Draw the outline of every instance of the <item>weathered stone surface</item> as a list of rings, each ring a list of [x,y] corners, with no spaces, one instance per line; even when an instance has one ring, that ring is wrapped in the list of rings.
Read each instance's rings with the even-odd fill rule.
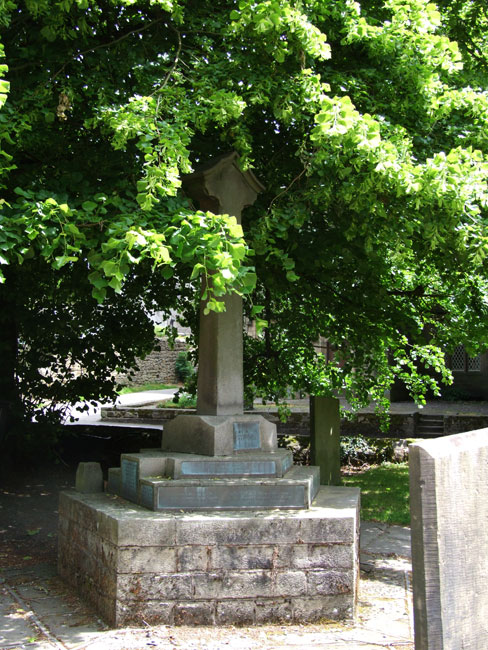
[[[176,539],[176,544],[186,544],[190,538],[195,545],[228,545],[235,544],[240,545],[288,543],[292,541],[298,542],[300,538],[300,518],[289,518],[274,517],[272,512],[266,518],[254,513],[238,513],[230,511],[224,514],[220,512],[218,516],[200,514],[180,519],[177,524]]]
[[[147,477],[135,482],[137,471],[137,462],[123,457],[121,495],[125,498],[150,508],[163,511],[176,511],[221,510],[292,509],[309,508],[319,488],[319,468],[295,466],[283,477],[226,477],[182,478],[175,480]]]
[[[255,607],[254,599],[242,599],[233,599],[229,601],[224,600],[216,602],[215,622],[219,625],[239,625],[252,624],[256,622]]]
[[[191,601],[184,603],[184,602],[176,604],[174,608],[174,625],[213,625],[215,621],[215,604],[212,602],[195,602]]]
[[[187,546],[180,546],[176,547],[177,551],[177,572],[202,572],[210,570],[212,567],[210,559],[212,551],[210,546],[189,545]]]
[[[289,623],[292,619],[292,599],[280,599],[275,599],[257,600],[255,606],[255,621],[257,624],[276,623]]]
[[[353,571],[341,571],[329,569],[330,570],[315,570],[307,573],[308,583],[307,593],[309,596],[322,595],[331,595],[343,593],[350,593],[354,588],[355,576]]]
[[[115,494],[119,494],[121,487],[121,468],[108,468],[108,478],[106,490],[108,493]]]
[[[297,545],[292,548],[293,557],[292,561],[293,565],[301,569],[324,569],[335,568],[348,569],[353,567],[354,563],[354,551],[349,544],[302,544]]]
[[[193,576],[184,573],[180,574],[159,574],[161,573],[133,574],[119,573],[117,580],[117,588],[120,599],[125,602],[138,602],[155,599],[162,600],[190,600],[192,597],[193,585]]]
[[[239,545],[233,546],[218,546],[212,547],[210,562],[211,569],[232,570],[272,569],[275,565],[274,561],[277,554],[276,547],[264,545],[255,546]]]
[[[206,477],[210,476],[222,478],[226,477],[231,478],[251,476],[256,477],[272,476],[281,477],[293,466],[293,453],[285,449],[278,449],[272,452],[250,452],[243,454],[228,456],[218,456],[210,458],[206,456],[194,454],[159,452],[165,455],[166,461],[165,473],[173,479]]]
[[[353,615],[358,562],[356,540],[349,537],[355,495],[355,518],[358,514],[358,492],[344,487],[349,497],[334,499],[334,494],[322,495],[316,500],[328,504],[325,508],[314,504],[310,510],[291,511],[160,514],[132,505],[117,497],[81,494],[76,492],[62,493],[60,512],[60,574],[88,598],[106,620],[114,626],[140,622],[172,624],[228,624],[294,621],[299,622]],[[349,554],[337,553],[338,563],[350,556],[355,558],[351,568],[306,566],[298,547],[310,547],[303,540],[304,530],[328,515],[337,523],[343,519],[348,525],[331,527],[335,539],[341,530],[348,535],[339,543],[349,548]],[[320,564],[321,551],[311,551],[314,563]],[[317,548],[331,546],[327,538],[317,543]],[[312,538],[328,528],[316,526]],[[329,552],[325,555],[329,564],[333,555]],[[350,593],[343,593],[346,583]]]
[[[488,647],[488,600],[486,593],[488,574],[488,502],[486,495],[488,484],[488,428],[410,445],[410,489],[415,635],[416,650],[440,650]]]
[[[117,569],[119,573],[160,573],[165,574],[172,573],[177,571],[177,553],[175,547],[168,547],[160,546],[158,547],[121,547],[118,552],[117,561]]]
[[[85,493],[94,493],[103,492],[103,475],[100,463],[94,462],[79,462],[76,474],[75,487],[78,492]]]
[[[162,438],[162,450],[170,452],[178,452],[211,456],[230,456],[240,450],[235,448],[234,425],[259,425],[260,446],[254,450],[274,452],[277,448],[276,426],[260,415],[250,415],[243,414],[230,416],[188,415],[179,415],[165,425]]]
[[[148,354],[144,359],[137,359],[137,367],[131,381],[129,381],[127,376],[122,374],[117,374],[117,383],[134,386],[142,386],[146,384],[162,383],[165,384],[178,384],[179,378],[176,374],[176,370],[175,366],[178,355],[189,348],[185,340],[177,339],[171,347],[166,338],[158,338],[155,349]]]
[[[315,622],[323,620],[351,618],[354,614],[349,594],[344,595],[320,596],[294,599],[292,603],[293,611],[293,621],[302,621]]]

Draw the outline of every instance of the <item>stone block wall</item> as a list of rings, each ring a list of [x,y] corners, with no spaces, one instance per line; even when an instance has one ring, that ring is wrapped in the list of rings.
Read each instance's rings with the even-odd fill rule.
[[[182,340],[175,341],[174,348],[170,347],[166,339],[160,338],[158,341],[159,350],[154,350],[147,356],[143,359],[138,359],[138,369],[130,383],[126,375],[119,375],[117,378],[120,384],[130,384],[136,386],[143,385],[149,383],[158,383],[177,384],[179,380],[176,375],[175,365],[178,354],[182,351],[187,351],[187,346],[186,341]]]
[[[322,487],[312,508],[298,511],[199,513],[154,513],[112,496],[62,492],[60,501],[59,558],[59,574],[89,600],[108,623],[117,626],[141,622],[179,625],[254,624],[273,622],[302,622],[353,617],[357,595],[358,557],[359,491],[353,488]]]

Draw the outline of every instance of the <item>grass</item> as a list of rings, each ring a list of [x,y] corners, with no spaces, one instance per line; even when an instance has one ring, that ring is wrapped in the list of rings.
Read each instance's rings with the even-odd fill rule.
[[[361,491],[361,518],[365,520],[374,520],[390,524],[405,525],[410,525],[409,496],[409,478],[408,463],[384,463],[377,466],[372,466],[367,470],[360,472],[343,473],[342,479],[343,485],[351,487],[359,487]]]
[[[137,386],[125,386],[119,391],[118,391],[121,395],[125,394],[134,393],[153,390],[175,389],[179,387],[175,385],[156,383],[148,383],[143,385]]]

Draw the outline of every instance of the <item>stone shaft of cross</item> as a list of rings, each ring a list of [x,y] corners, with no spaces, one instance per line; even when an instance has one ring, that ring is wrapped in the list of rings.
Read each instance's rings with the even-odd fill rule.
[[[235,293],[222,298],[226,308],[225,312],[204,314],[205,300],[200,303],[199,364],[197,391],[197,415],[237,415],[243,413],[243,345],[242,322],[242,298]],[[183,186],[187,195],[198,204],[200,209],[218,214],[228,214],[235,217],[240,224],[242,209],[253,204],[259,194],[264,188],[250,171],[242,172],[237,165],[238,155],[235,151],[212,160],[209,164],[192,174],[184,177]]]

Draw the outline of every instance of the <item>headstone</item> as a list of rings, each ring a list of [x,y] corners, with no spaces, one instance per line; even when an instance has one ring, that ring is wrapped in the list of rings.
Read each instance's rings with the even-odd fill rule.
[[[452,650],[488,648],[488,428],[417,443],[409,447],[413,582],[415,633],[415,650]]]
[[[100,463],[94,462],[80,462],[77,469],[75,483],[75,488],[78,492],[85,493],[92,493],[103,492],[103,475]]]
[[[340,467],[340,403],[337,398],[312,396],[310,400],[311,457],[312,464],[320,467],[321,485],[337,485],[341,484]]]

